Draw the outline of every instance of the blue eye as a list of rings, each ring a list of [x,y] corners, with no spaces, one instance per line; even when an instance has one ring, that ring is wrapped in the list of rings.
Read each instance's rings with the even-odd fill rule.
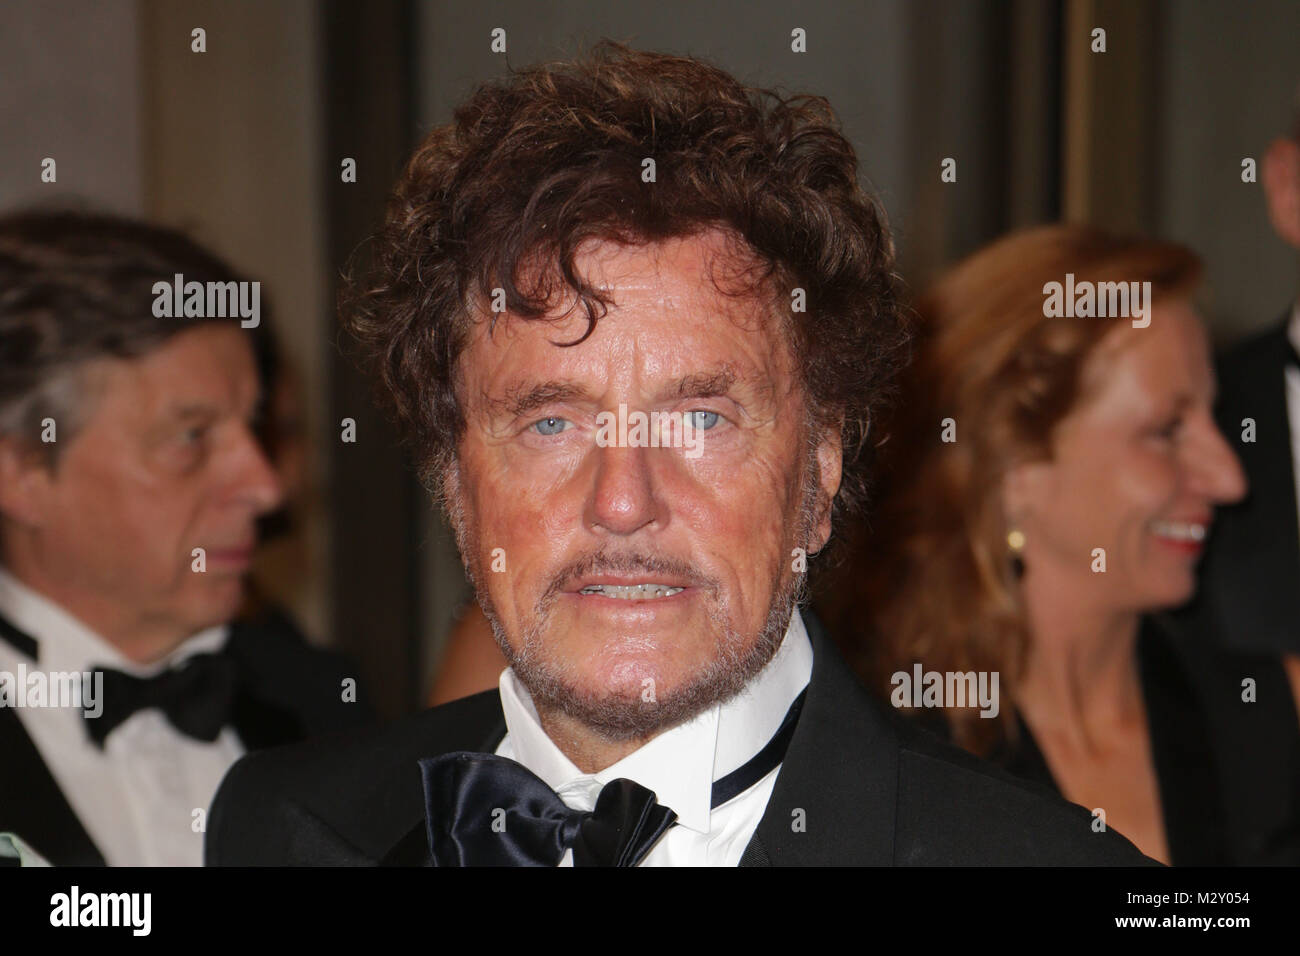
[[[713,428],[717,423],[720,417],[718,412],[698,410],[688,413],[688,419],[693,427],[702,430],[707,430]]]
[[[537,422],[532,426],[540,435],[550,436],[558,434],[563,431],[568,424],[567,420],[555,417],[548,417]]]

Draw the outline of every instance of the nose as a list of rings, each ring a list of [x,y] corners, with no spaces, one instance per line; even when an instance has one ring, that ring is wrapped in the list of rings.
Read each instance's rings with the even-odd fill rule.
[[[235,452],[238,462],[236,481],[239,500],[248,504],[258,514],[269,512],[282,503],[284,496],[282,485],[261,444],[251,430],[245,427],[241,429],[238,447]]]
[[[587,528],[619,535],[629,535],[661,519],[661,505],[658,500],[647,449],[642,447],[596,447],[591,453],[596,458],[594,482],[585,510],[584,518]]]
[[[1241,500],[1247,492],[1248,483],[1238,457],[1213,420],[1207,415],[1203,441],[1191,451],[1195,487],[1215,504],[1230,504]]]

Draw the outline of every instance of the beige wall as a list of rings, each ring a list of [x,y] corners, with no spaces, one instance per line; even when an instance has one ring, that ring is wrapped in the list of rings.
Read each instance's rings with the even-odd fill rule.
[[[39,2],[10,1],[0,4],[0,210],[37,202],[84,197],[107,209],[135,215],[142,210],[140,75],[136,0],[43,0]],[[56,159],[57,182],[50,185],[39,180],[44,156]]]
[[[142,80],[142,124],[143,212],[150,218],[185,228],[259,281],[273,304],[277,329],[288,360],[300,374],[312,445],[312,474],[327,476],[324,443],[339,436],[321,420],[326,404],[325,351],[333,337],[333,310],[324,300],[324,248],[321,177],[338,166],[320,153],[318,5],[310,0],[185,0],[140,0],[139,45]],[[308,504],[302,539],[272,545],[260,559],[259,576],[288,604],[311,636],[330,639],[324,596],[328,550],[321,502],[328,499],[327,478],[321,478]],[[207,53],[191,52],[191,30],[205,28]]]

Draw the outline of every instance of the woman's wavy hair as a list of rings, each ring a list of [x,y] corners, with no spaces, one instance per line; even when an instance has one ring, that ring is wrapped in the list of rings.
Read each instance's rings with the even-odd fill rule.
[[[466,424],[455,390],[456,363],[494,290],[501,288],[508,313],[526,319],[544,319],[559,293],[582,302],[590,334],[611,300],[576,271],[575,254],[586,240],[649,243],[720,229],[742,255],[745,289],[782,315],[815,424],[842,429],[845,470],[835,509],[858,504],[865,494],[869,427],[906,355],[907,322],[901,309],[893,249],[882,211],[858,184],[857,158],[825,99],[747,88],[724,71],[695,59],[638,51],[605,40],[580,59],[516,71],[477,90],[446,125],[433,129],[412,156],[391,197],[369,270],[345,283],[340,299],[344,322],[376,369],[380,392],[411,442],[422,482],[438,497]],[[796,287],[806,293],[806,313],[790,309]],[[655,181],[643,181],[646,159],[654,159]]]
[[[1178,244],[1110,235],[1091,227],[1056,225],[1031,229],[997,241],[954,267],[918,300],[915,360],[903,377],[896,410],[887,424],[873,528],[853,557],[854,605],[860,625],[848,644],[872,687],[888,696],[891,676],[920,662],[928,672],[999,671],[1000,720],[981,719],[975,709],[948,708],[943,714],[957,743],[984,754],[1014,737],[1016,692],[1029,641],[1007,539],[1009,529],[1002,502],[1002,476],[1019,463],[1052,459],[1055,429],[1084,396],[1084,368],[1102,340],[1125,319],[1045,316],[1046,283],[1074,281],[1150,281],[1154,301],[1191,298],[1203,271],[1196,254]],[[944,419],[952,419],[956,441],[944,441]]]

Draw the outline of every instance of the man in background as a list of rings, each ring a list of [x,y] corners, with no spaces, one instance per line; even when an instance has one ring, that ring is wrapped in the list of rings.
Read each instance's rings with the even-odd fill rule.
[[[366,721],[371,716],[343,662],[281,630],[230,624],[244,598],[245,576],[255,548],[257,518],[277,507],[283,492],[254,435],[262,401],[251,336],[260,334],[260,290],[179,233],[106,216],[32,212],[0,218],[0,679],[8,675],[8,696],[0,696],[0,831],[9,831],[54,865],[199,865],[207,807],[224,772],[247,751]],[[34,690],[66,682],[70,675],[83,675],[77,707]],[[206,291],[180,310],[170,301],[175,284]],[[224,307],[212,309],[211,287],[227,294]]]
[[[1295,302],[1264,332],[1237,345],[1220,357],[1218,420],[1224,434],[1237,439],[1234,443],[1249,481],[1250,493],[1242,503],[1224,509],[1217,517],[1203,568],[1203,592],[1196,612],[1207,616],[1216,640],[1236,651],[1283,656],[1298,699],[1300,690],[1300,482],[1300,302]],[[1272,143],[1264,157],[1262,176],[1271,224],[1279,237],[1300,253],[1300,110],[1290,135]]]

